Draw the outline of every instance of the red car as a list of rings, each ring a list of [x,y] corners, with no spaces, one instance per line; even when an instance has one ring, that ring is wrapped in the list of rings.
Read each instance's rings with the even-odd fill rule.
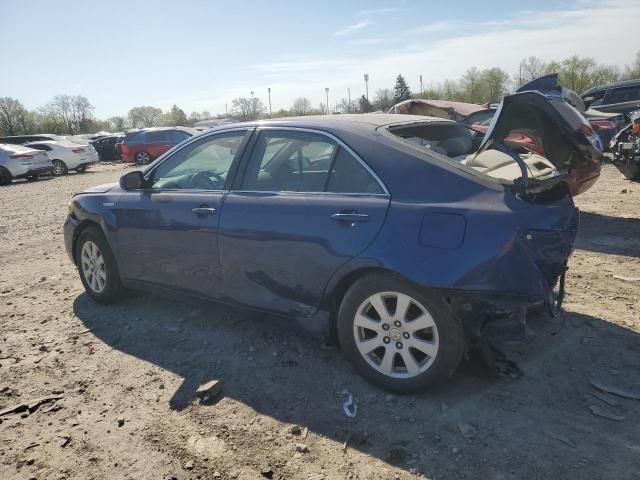
[[[122,162],[133,163],[144,165],[148,164],[175,146],[199,132],[197,130],[185,127],[157,127],[130,131],[126,133],[125,137],[121,145]]]

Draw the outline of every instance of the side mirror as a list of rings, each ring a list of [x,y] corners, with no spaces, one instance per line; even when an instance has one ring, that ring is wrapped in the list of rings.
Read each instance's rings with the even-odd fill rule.
[[[120,187],[124,190],[135,190],[143,188],[145,180],[141,171],[132,171],[120,177]]]

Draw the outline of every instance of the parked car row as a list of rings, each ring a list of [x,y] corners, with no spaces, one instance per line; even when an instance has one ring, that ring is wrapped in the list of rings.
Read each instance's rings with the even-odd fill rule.
[[[83,172],[90,166],[98,162],[99,158],[96,150],[81,137],[67,136],[62,136],[50,134],[12,136],[0,138],[0,150],[2,154],[2,163],[0,163],[0,185],[8,185],[13,179],[22,178],[33,181],[43,174],[64,175],[70,171]]]
[[[136,130],[132,130],[127,132],[121,144],[121,157],[123,162],[130,163],[135,163],[139,165],[147,165],[160,156],[175,146],[200,132],[198,130],[186,127],[155,127]]]

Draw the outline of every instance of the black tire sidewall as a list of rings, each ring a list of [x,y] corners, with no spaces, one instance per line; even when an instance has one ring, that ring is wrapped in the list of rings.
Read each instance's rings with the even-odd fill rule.
[[[384,389],[397,393],[413,393],[425,390],[450,376],[455,371],[463,356],[465,343],[464,334],[461,324],[449,311],[443,298],[416,286],[399,275],[385,273],[368,275],[357,281],[346,293],[340,305],[337,323],[338,338],[342,351],[362,376],[371,383]],[[371,367],[358,351],[353,333],[353,321],[361,303],[374,294],[386,291],[394,291],[409,295],[422,304],[432,315],[438,331],[439,350],[430,368],[416,377],[405,379],[399,379],[386,376]]]
[[[640,165],[636,164],[631,165],[623,164],[618,164],[617,167],[620,172],[629,180],[640,180]]]
[[[76,264],[79,271],[80,277],[87,294],[96,302],[106,304],[113,303],[119,300],[122,296],[123,290],[120,280],[116,262],[112,252],[102,232],[96,227],[90,227],[81,232],[78,238],[76,246]],[[80,259],[83,245],[87,241],[91,241],[97,245],[105,261],[105,269],[107,278],[105,287],[103,291],[99,293],[93,291],[87,281],[85,277]]]
[[[12,176],[9,171],[4,168],[5,167],[0,167],[0,186],[6,186],[11,184],[12,182]]]

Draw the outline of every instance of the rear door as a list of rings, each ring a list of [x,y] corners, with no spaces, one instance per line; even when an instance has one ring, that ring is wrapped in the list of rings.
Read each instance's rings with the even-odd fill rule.
[[[218,253],[218,227],[222,202],[232,178],[235,167],[247,130],[243,129],[206,136],[175,151],[147,174],[149,185],[146,189],[125,192],[113,208],[117,225],[117,244],[116,251],[121,277],[126,280],[135,280],[169,287],[215,298],[220,295],[220,269]]]
[[[219,247],[226,294],[230,299],[246,305],[287,314],[304,315],[313,313],[318,307],[328,280],[340,266],[363,251],[375,238],[383,223],[390,198],[384,186],[362,161],[337,139],[320,132],[265,128],[259,131],[246,162],[242,180],[226,197],[220,223]]]
[[[596,107],[599,110],[606,112],[613,112],[626,114],[636,110],[640,109],[640,83],[636,85],[614,88],[610,88],[606,93],[603,100],[603,105]]]

